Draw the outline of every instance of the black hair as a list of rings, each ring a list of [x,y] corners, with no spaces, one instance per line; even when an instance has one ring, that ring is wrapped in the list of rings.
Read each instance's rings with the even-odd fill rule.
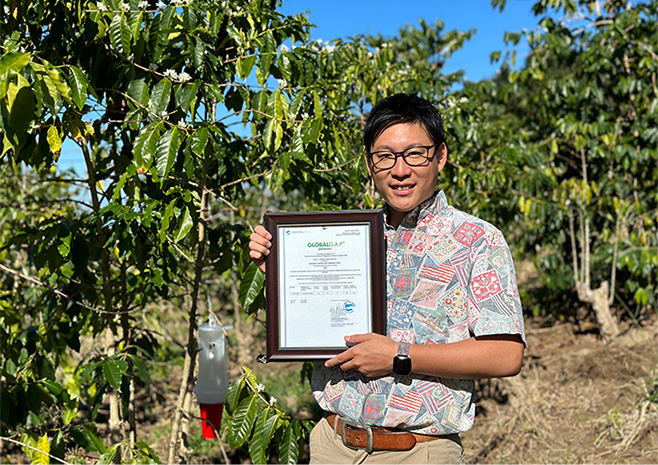
[[[410,94],[398,93],[380,100],[372,109],[366,121],[363,136],[364,147],[369,154],[372,145],[379,135],[393,125],[403,123],[417,123],[421,124],[437,148],[445,142],[445,133],[441,116],[433,105],[427,99]]]

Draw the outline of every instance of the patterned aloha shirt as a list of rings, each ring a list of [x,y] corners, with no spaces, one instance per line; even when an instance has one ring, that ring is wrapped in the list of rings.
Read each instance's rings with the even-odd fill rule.
[[[398,229],[386,226],[387,252],[387,335],[394,340],[418,344],[445,344],[467,339],[472,335],[519,334],[525,340],[522,312],[511,253],[502,233],[491,224],[449,206],[442,191],[408,213]],[[475,384],[473,380],[449,379],[420,375],[369,378],[355,371],[345,373],[339,368],[326,369],[322,363],[316,363],[312,380],[314,396],[322,410],[336,413],[356,423],[403,429],[422,434],[439,435],[463,432],[472,427],[475,411]]]

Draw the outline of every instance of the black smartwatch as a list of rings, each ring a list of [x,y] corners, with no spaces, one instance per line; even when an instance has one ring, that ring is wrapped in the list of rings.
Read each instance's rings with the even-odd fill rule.
[[[394,357],[393,366],[393,370],[394,374],[407,376],[411,373],[411,360],[409,356],[409,351],[410,343],[404,342],[399,342],[397,355]]]

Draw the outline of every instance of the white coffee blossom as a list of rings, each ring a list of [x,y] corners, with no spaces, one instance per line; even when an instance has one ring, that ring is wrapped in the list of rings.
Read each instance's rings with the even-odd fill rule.
[[[181,119],[177,124],[179,128],[183,129],[187,128],[187,123],[183,120],[185,119]]]
[[[126,11],[130,10],[130,6],[129,3],[122,2],[120,5],[121,10]]]
[[[283,43],[280,47],[280,51],[282,52],[286,52],[288,51],[288,47],[284,44]]]
[[[191,80],[192,78],[193,77],[186,72],[181,72],[178,76],[178,80],[180,80],[180,82],[187,82]]]
[[[167,5],[164,2],[160,1],[156,4],[157,8],[161,9],[165,9]]]
[[[265,387],[264,385],[259,383],[260,384],[257,384],[256,388],[255,388],[257,392],[261,392],[264,391]]]
[[[275,397],[271,397],[269,400],[270,405],[273,406],[276,404],[277,400]]]
[[[168,114],[166,110],[162,112],[160,116],[163,118],[165,118],[169,115]]]
[[[286,87],[287,83],[286,79],[282,79],[277,79],[278,83],[280,88]]]
[[[164,77],[173,80],[178,80],[178,75],[176,71],[172,69],[167,69],[164,73]]]
[[[101,12],[103,12],[107,11],[107,8],[104,3],[100,2],[97,2],[96,5],[97,9]]]
[[[148,1],[144,0],[139,2],[138,7],[141,9],[146,9],[148,6]]]

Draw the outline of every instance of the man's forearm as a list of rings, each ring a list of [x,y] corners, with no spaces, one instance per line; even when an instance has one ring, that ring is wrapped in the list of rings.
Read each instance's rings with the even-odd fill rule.
[[[444,378],[465,379],[475,379],[514,376],[520,371],[523,359],[524,345],[519,335],[495,335],[489,336],[472,337],[459,342],[433,345],[411,345],[409,355],[412,361],[412,373],[436,376]]]

